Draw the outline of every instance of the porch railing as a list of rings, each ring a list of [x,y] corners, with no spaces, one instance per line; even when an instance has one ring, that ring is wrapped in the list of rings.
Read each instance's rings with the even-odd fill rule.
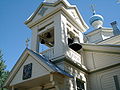
[[[53,47],[51,48],[46,50],[42,52],[39,53],[41,54],[46,57],[46,58],[50,60],[51,59],[54,57],[54,48]]]

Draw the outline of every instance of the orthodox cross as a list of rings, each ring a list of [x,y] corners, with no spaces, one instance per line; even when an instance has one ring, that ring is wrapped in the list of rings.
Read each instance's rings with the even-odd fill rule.
[[[94,16],[96,13],[95,8],[95,4],[93,4],[91,5],[91,9],[93,13]]]
[[[29,41],[30,41],[27,37],[26,44],[27,49],[29,45]]]

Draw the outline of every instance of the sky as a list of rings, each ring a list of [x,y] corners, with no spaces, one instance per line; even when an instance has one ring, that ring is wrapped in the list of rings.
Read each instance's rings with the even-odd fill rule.
[[[5,63],[7,66],[7,70],[11,70],[21,55],[25,49],[26,48],[25,43],[25,42],[27,38],[31,38],[31,34],[32,32],[24,23],[27,19],[37,8],[43,0],[0,0],[0,50],[2,50],[4,61],[5,59]],[[120,26],[120,4],[116,2],[118,1],[116,0],[67,0],[72,4],[73,4],[77,6],[83,18],[90,28],[91,30],[92,28],[89,23],[89,19],[92,15],[91,9],[90,6],[91,4],[95,4],[95,9],[97,13],[97,14],[101,14],[104,18],[104,27],[111,27],[110,24],[111,22],[116,21],[117,21],[119,26]]]

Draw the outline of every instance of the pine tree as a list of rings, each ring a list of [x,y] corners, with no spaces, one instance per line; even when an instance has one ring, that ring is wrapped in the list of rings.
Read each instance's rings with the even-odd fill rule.
[[[6,68],[5,61],[3,59],[3,55],[0,49],[0,90],[5,90],[7,89],[3,88],[4,81],[7,79],[8,75],[9,72],[5,70]]]

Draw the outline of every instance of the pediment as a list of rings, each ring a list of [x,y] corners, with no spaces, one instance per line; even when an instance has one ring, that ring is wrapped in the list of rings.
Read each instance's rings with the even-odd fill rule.
[[[37,12],[32,20],[32,22],[34,22],[49,14],[51,12],[55,10],[55,7],[52,6],[42,5]]]
[[[11,71],[10,75],[9,76],[4,84],[4,87],[6,87],[20,83],[22,83],[22,82],[31,80],[36,79],[40,77],[44,76],[48,75],[47,76],[51,73],[59,73],[65,76],[70,77],[74,77],[58,67],[50,61],[40,54],[37,53],[29,49],[26,49],[21,56]]]
[[[43,3],[41,4],[40,4],[38,8],[37,8],[35,12],[33,12],[31,16],[25,21],[25,24],[28,24],[30,22],[34,22],[40,19],[45,16],[54,11],[57,7],[54,3]]]
[[[89,27],[88,26],[83,19],[80,13],[79,12],[79,11],[75,5],[71,5],[64,1],[65,0],[62,0],[58,1],[54,3],[42,3],[38,8],[27,20],[26,22],[25,20],[25,24],[29,26],[31,29],[31,24],[36,23],[34,24],[38,23],[39,20],[43,19],[43,16],[45,18],[49,18],[47,17],[55,14],[59,11],[64,9],[64,14],[65,12],[68,16],[68,13],[72,18],[73,16],[73,19],[77,21],[80,26],[81,24],[81,28],[83,28],[88,29]]]
[[[10,86],[15,85],[19,83],[23,83],[22,82],[37,78],[42,76],[50,74],[50,69],[49,71],[46,67],[45,69],[45,66],[44,66],[40,63],[36,61],[33,57],[29,55],[26,59],[24,63],[23,63],[18,71],[14,77],[10,84]]]
[[[85,26],[87,26],[86,28],[88,28],[88,27],[86,24],[85,23],[80,13],[79,12],[79,11],[76,6],[74,6],[69,8],[67,9],[66,9],[68,13],[72,16],[73,19],[74,17],[75,22],[76,20],[78,24],[83,28],[83,24]]]
[[[22,55],[12,70],[9,76],[4,85],[4,86],[8,86],[15,85],[19,83],[20,83],[30,80],[40,77],[42,77],[42,76],[50,74],[50,72],[54,72],[54,70],[52,69],[43,62],[42,61],[42,60],[34,55],[27,49],[23,52],[23,53]]]

